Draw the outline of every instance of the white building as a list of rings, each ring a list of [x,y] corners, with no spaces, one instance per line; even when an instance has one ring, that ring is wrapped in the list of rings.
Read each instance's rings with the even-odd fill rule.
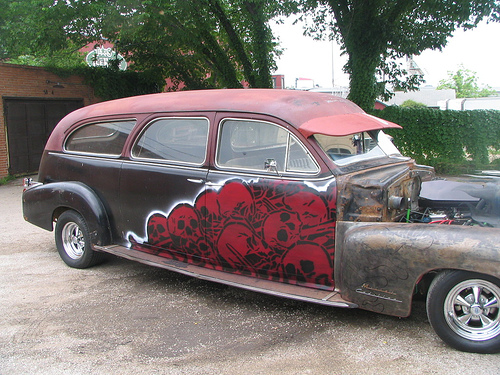
[[[445,101],[457,99],[456,98],[455,90],[451,89],[438,90],[435,88],[430,86],[422,87],[419,91],[401,92],[395,92],[394,96],[388,101],[384,103],[390,105],[399,105],[403,104],[406,100],[412,100],[419,103],[422,103],[429,107],[440,108],[439,103]]]
[[[500,97],[485,97],[483,98],[466,98],[452,99],[444,100],[439,102],[439,108],[445,110],[445,109],[456,110],[464,110],[487,109],[500,110]]]

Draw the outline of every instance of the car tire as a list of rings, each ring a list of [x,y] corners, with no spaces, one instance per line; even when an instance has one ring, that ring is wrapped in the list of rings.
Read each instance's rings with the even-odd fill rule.
[[[429,289],[427,300],[427,314],[431,325],[439,337],[450,346],[461,351],[480,353],[500,353],[500,280],[493,277],[476,273],[461,271],[444,271],[436,276]]]
[[[60,215],[56,223],[55,230],[55,240],[58,251],[61,258],[68,266],[81,269],[90,267],[103,261],[104,254],[92,250],[88,228],[84,219],[80,214],[75,211],[70,210],[65,212]]]

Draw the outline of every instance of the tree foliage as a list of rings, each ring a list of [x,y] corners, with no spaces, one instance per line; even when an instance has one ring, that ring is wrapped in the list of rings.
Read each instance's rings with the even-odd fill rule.
[[[427,108],[427,105],[423,103],[408,99],[401,104],[400,107],[405,108]]]
[[[477,82],[476,72],[474,72],[461,66],[456,72],[448,72],[448,78],[440,81],[440,83],[437,89],[454,89],[456,93],[456,98],[470,98],[487,97],[496,94],[495,90],[488,86],[480,88]]]
[[[131,69],[154,72],[192,89],[215,87],[242,87],[242,81],[246,81],[251,87],[272,87],[271,71],[275,66],[274,60],[279,52],[269,27],[269,20],[294,8],[289,1],[277,2],[270,0],[79,0],[30,0],[16,1],[0,0],[5,11],[0,18],[0,58],[16,57],[20,55],[49,56],[70,50],[75,51],[88,44],[105,40],[112,42],[116,50],[132,62]]]
[[[387,82],[402,89],[413,89],[422,79],[418,76],[407,76],[403,66],[394,62],[399,58],[417,55],[427,49],[441,50],[456,28],[471,29],[484,19],[499,20],[500,2],[496,0],[478,0],[473,2],[464,0],[303,0],[304,7],[313,17],[313,24],[309,26],[309,33],[321,37],[328,35],[336,40],[349,58],[344,69],[350,76],[350,91],[349,98],[366,110],[372,109],[375,99],[382,94],[387,94],[386,86]]]

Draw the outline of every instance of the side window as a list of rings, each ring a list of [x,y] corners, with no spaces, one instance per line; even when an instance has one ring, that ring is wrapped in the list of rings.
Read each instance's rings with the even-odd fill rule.
[[[83,126],[77,129],[70,134],[65,143],[65,150],[71,152],[118,156],[121,154],[123,147],[128,136],[135,125],[136,120],[121,121],[96,123]]]
[[[287,172],[312,173],[317,173],[319,169],[318,165],[314,161],[309,153],[305,149],[302,145],[295,137],[291,135],[289,143],[289,150],[287,160]]]
[[[296,138],[285,129],[274,124],[260,121],[228,119],[222,122],[219,134],[219,145],[217,153],[217,165],[228,168],[234,168],[257,171],[268,171],[269,161],[273,159],[276,163],[277,172],[317,173],[318,169],[317,165]]]
[[[165,118],[154,121],[147,126],[132,149],[132,157],[139,158],[187,163],[200,165],[205,161],[207,147],[209,123],[207,118]]]

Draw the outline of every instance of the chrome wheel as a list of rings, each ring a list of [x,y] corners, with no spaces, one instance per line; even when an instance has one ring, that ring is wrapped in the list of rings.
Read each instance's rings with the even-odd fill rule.
[[[62,233],[62,242],[64,250],[70,258],[75,260],[79,259],[83,256],[85,249],[85,240],[83,232],[77,224],[73,222],[67,222],[63,228]]]
[[[88,227],[83,217],[79,213],[69,210],[62,213],[57,220],[55,230],[55,240],[58,251],[63,261],[69,266],[75,268],[86,268],[99,263],[104,259],[103,254],[93,250],[90,238]]]
[[[493,283],[486,280],[476,279],[471,279],[459,283],[452,288],[447,295],[444,302],[444,313],[446,321],[450,328],[458,335],[466,339],[474,341],[483,341],[491,339],[499,335],[500,331],[500,288]]]

